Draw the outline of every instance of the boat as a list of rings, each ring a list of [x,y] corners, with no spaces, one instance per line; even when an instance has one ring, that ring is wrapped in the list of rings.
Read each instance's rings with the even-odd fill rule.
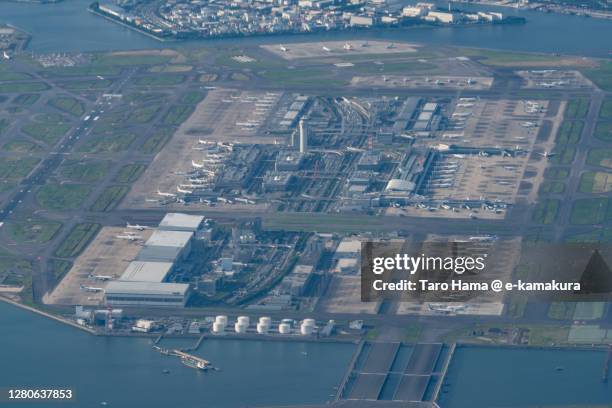
[[[181,357],[181,363],[186,366],[192,368],[200,370],[205,371],[209,369],[209,364],[204,360],[200,359],[196,359],[188,357]]]

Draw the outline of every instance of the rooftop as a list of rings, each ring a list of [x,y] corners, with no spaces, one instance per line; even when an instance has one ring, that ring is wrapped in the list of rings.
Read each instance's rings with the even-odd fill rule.
[[[125,294],[131,294],[160,295],[185,295],[189,288],[189,284],[171,283],[145,282],[123,281],[110,281],[104,292],[108,295]]]
[[[197,215],[192,215],[180,213],[167,213],[159,224],[159,229],[170,230],[174,227],[177,227],[183,229],[190,229],[194,231],[198,229],[203,221],[205,217]]]
[[[162,282],[169,272],[172,267],[172,263],[166,262],[153,262],[133,261],[128,266],[120,278],[123,281],[157,282]]]
[[[185,247],[188,243],[193,235],[193,232],[185,231],[176,231],[160,230],[156,230],[146,242],[145,246],[179,247]]]

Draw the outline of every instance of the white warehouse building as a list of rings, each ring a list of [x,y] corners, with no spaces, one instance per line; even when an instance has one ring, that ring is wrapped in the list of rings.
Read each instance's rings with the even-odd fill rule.
[[[128,281],[111,281],[107,286],[105,292],[105,300],[107,305],[116,306],[125,306],[170,307],[184,307],[189,297],[189,285],[177,283],[142,282]]]
[[[139,253],[137,257],[137,261],[162,262],[169,262],[173,263],[187,257],[191,248],[191,243],[194,233],[189,231],[156,230],[146,242],[143,248]]]
[[[160,223],[158,228],[159,230],[178,231],[196,232],[202,228],[204,220],[204,216],[186,214],[182,213],[167,213],[164,217]]]
[[[137,261],[133,261],[128,266],[120,278],[121,281],[151,282],[155,282],[159,283],[164,281],[169,273],[172,271],[173,264],[169,262],[159,262]]]

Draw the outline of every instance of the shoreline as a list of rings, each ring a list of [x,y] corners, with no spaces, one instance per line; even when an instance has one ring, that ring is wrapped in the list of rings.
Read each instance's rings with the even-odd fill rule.
[[[364,342],[376,342],[376,340],[369,340],[364,336],[357,338],[345,338],[323,337],[272,334],[264,335],[254,333],[240,334],[230,333],[223,335],[215,335],[211,333],[204,333],[192,334],[188,333],[178,334],[152,333],[139,333],[135,332],[125,333],[108,333],[97,331],[89,327],[83,326],[65,318],[15,301],[0,295],[0,301],[53,320],[83,331],[95,336],[106,337],[143,338],[160,339],[164,338],[175,339],[197,339],[201,337],[205,339],[233,340],[291,342],[310,342],[352,344],[357,345]],[[449,345],[454,344],[458,347],[477,347],[508,349],[535,349],[568,351],[572,350],[589,351],[600,351],[608,349],[610,345],[605,343],[590,345],[581,344],[571,345],[549,345],[511,344],[495,344],[477,343],[459,339],[455,341],[443,344]],[[418,343],[400,341],[400,344],[413,345]]]
[[[330,30],[301,31],[271,32],[240,34],[234,34],[214,35],[206,36],[196,35],[184,37],[170,36],[160,36],[139,27],[133,24],[126,23],[123,19],[119,18],[93,7],[94,3],[86,8],[93,14],[104,18],[109,21],[113,22],[147,36],[161,42],[172,42],[181,43],[185,41],[198,41],[268,37],[317,34],[324,33],[332,33],[357,32],[361,31],[368,32],[382,30],[420,28],[424,27],[431,28],[464,27],[519,25],[527,23],[527,20],[521,17],[515,17],[505,18],[498,22],[481,22],[446,24],[435,22],[430,23],[420,20],[406,23],[390,24],[389,25],[379,24],[361,28],[357,27],[345,28],[338,28]]]

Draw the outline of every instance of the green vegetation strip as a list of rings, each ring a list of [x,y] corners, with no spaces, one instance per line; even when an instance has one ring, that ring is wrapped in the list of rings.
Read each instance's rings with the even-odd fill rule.
[[[39,160],[38,158],[28,157],[24,158],[16,157],[9,157],[0,160],[0,179],[15,180],[26,177],[34,168],[38,164]]]
[[[591,199],[580,199],[575,201],[571,212],[570,221],[573,224],[583,225],[592,224],[597,224],[603,222],[606,218],[610,218],[610,214],[608,212],[608,199],[604,198],[595,198]]]
[[[565,117],[571,119],[581,119],[585,117],[588,112],[589,106],[589,99],[575,99],[569,101],[567,105],[565,113]]]
[[[19,244],[28,243],[40,244],[45,243],[51,240],[62,226],[61,222],[52,221],[39,218],[27,218],[29,219],[24,219],[7,222],[6,229],[10,238]]]
[[[62,177],[72,181],[91,183],[98,181],[104,178],[108,171],[110,166],[110,161],[73,160],[67,160],[60,166],[60,173]]]
[[[129,164],[122,167],[119,171],[114,180],[115,182],[124,183],[130,183],[136,181],[140,175],[141,175],[145,168],[145,166],[141,164]]]
[[[56,251],[55,255],[62,258],[67,258],[74,257],[81,253],[82,251],[98,232],[100,228],[100,224],[88,223],[82,223],[76,225],[69,234]]]
[[[540,201],[536,206],[533,216],[533,221],[544,224],[549,224],[553,223],[557,215],[560,203],[559,200],[553,199],[548,199]]]
[[[125,195],[128,192],[129,188],[125,186],[110,186],[105,189],[100,195],[90,209],[93,211],[109,211],[116,207]]]
[[[49,105],[78,117],[85,113],[85,107],[83,103],[76,99],[71,97],[57,97],[49,100]]]
[[[47,184],[41,187],[35,196],[39,204],[46,209],[55,210],[65,210],[78,209],[82,204],[92,190],[92,187],[80,184]]]

